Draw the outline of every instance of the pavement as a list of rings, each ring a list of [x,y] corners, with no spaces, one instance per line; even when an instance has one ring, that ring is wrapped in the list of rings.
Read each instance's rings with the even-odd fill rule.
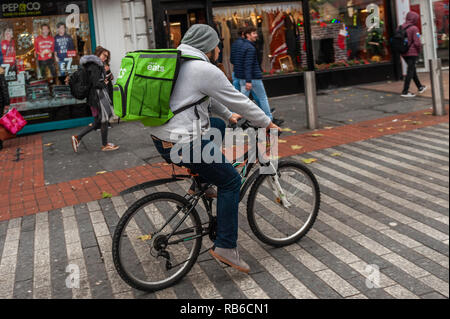
[[[111,236],[119,219],[131,202],[156,189],[147,189],[123,196],[119,192],[140,183],[170,176],[173,168],[162,163],[152,145],[146,128],[134,123],[122,123],[110,130],[110,141],[120,145],[122,149],[113,153],[100,153],[100,137],[98,132],[87,136],[79,153],[74,155],[69,139],[79,128],[20,137],[5,142],[5,148],[0,154],[0,259],[0,298],[272,298],[276,299],[303,298],[448,298],[449,287],[448,196],[448,153],[449,147],[448,116],[431,116],[431,99],[423,97],[406,100],[388,91],[378,91],[380,85],[390,88],[391,83],[376,83],[377,89],[352,87],[320,92],[318,97],[320,128],[313,132],[305,127],[304,95],[295,95],[271,99],[271,105],[277,109],[276,115],[286,120],[279,155],[300,160],[311,158],[318,160],[309,166],[318,178],[322,193],[322,203],[319,218],[310,232],[297,244],[277,250],[261,243],[253,236],[246,221],[245,209],[241,209],[239,241],[243,257],[253,268],[249,276],[240,274],[205,255],[181,283],[164,291],[148,294],[130,288],[118,276],[111,261]],[[66,288],[68,265],[77,265],[81,272],[80,288]],[[375,268],[380,269],[379,286],[374,287],[366,283]],[[182,194],[186,188],[185,182],[167,185],[171,190]],[[106,191],[111,198],[102,198]]]

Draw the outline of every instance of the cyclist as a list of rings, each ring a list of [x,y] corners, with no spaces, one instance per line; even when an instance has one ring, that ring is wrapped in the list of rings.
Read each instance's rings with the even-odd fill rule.
[[[214,65],[220,53],[218,35],[212,27],[202,24],[195,24],[187,31],[178,48],[185,55],[192,56],[202,59],[184,61],[181,66],[176,84],[171,97],[171,110],[175,111],[188,105],[197,104],[174,116],[168,123],[158,127],[152,127],[150,131],[156,148],[165,160],[170,163],[176,162],[171,160],[171,151],[177,142],[190,147],[190,158],[179,156],[180,164],[187,168],[194,174],[198,174],[203,181],[217,186],[217,235],[214,246],[209,252],[213,257],[247,274],[250,270],[249,266],[239,255],[237,245],[239,196],[241,184],[241,178],[239,174],[224,156],[218,143],[202,137],[212,127],[219,128],[223,133],[225,129],[225,123],[219,119],[210,120],[210,112],[211,108],[223,118],[235,123],[242,116],[250,121],[254,126],[269,129],[274,128],[280,130],[261,109],[243,94],[236,90],[221,70]],[[206,163],[202,157],[201,163],[193,163],[192,157],[194,146],[196,142],[200,143],[202,150],[206,147],[211,151],[211,155],[219,155],[221,162]],[[197,121],[201,123],[201,137],[192,125]],[[204,96],[210,97],[207,101]]]

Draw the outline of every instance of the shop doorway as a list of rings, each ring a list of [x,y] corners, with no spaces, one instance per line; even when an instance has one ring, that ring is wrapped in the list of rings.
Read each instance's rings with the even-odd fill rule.
[[[199,10],[170,10],[166,11],[167,39],[167,48],[176,48],[181,44],[181,40],[188,29],[194,24],[206,24],[206,19],[205,10],[201,9]]]

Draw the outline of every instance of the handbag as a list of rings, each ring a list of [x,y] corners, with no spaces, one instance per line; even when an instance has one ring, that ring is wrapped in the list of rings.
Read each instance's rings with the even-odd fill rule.
[[[16,134],[27,124],[27,122],[17,110],[18,109],[12,108],[2,117],[0,119],[0,125],[4,127],[7,131],[15,135]]]

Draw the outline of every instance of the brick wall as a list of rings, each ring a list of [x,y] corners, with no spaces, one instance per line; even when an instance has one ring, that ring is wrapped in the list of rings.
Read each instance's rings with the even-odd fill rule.
[[[334,47],[334,51],[335,61],[339,61],[342,60],[347,61],[347,50],[339,48],[338,43],[338,38],[339,32],[341,28],[341,24],[327,24],[327,26],[323,27],[318,24],[313,24],[311,27],[312,39],[317,40],[331,38],[333,39]],[[305,50],[303,50],[304,46],[305,39],[304,30],[303,28],[300,29],[301,53],[301,63],[302,67],[307,67],[307,55]]]

